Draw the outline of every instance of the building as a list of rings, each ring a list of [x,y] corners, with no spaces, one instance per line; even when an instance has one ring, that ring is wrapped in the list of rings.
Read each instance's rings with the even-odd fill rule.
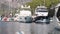
[[[11,7],[16,8],[23,4],[27,4],[25,3],[32,1],[30,0],[1,0],[0,3],[0,4],[4,3],[6,5]]]

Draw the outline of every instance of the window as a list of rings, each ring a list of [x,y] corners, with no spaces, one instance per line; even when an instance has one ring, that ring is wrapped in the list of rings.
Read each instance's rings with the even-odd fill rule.
[[[48,12],[46,11],[36,11],[39,12]]]
[[[48,12],[48,10],[44,8],[37,8],[36,11],[39,12]]]

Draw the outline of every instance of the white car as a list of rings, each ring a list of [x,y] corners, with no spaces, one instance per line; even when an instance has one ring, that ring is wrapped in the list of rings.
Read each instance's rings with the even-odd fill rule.
[[[60,29],[60,3],[56,5],[58,6],[55,7],[55,13],[54,17],[55,15],[54,19],[56,19],[56,23],[55,21],[56,25],[56,28],[59,29]]]
[[[23,17],[25,16],[22,16],[15,18],[14,21],[24,22],[27,23],[32,23],[32,17],[27,16]]]
[[[25,17],[23,16],[15,16],[14,21],[22,21],[20,22],[25,21]]]
[[[38,16],[48,16],[48,11],[47,7],[43,6],[40,6],[36,8],[35,11],[35,15]]]
[[[21,10],[20,13],[21,16],[32,16],[32,14],[30,10]]]

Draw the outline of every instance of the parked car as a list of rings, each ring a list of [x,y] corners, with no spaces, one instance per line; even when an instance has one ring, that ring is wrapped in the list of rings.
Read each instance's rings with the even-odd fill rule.
[[[35,15],[38,16],[48,16],[48,11],[47,7],[43,6],[37,6],[37,8],[35,10]]]
[[[20,19],[18,21],[22,22],[26,22],[25,17],[23,16],[21,16],[17,19]]]
[[[18,16],[14,18],[14,22],[15,21],[25,22],[25,17],[23,16]]]
[[[4,21],[9,21],[8,17],[5,17],[1,20]]]
[[[50,19],[46,17],[47,18],[43,17],[42,18],[40,17],[36,17],[34,22],[36,23],[40,23],[43,24],[44,23],[49,24],[50,23]]]
[[[13,20],[25,23],[32,23],[32,17],[28,16],[21,16],[16,18]]]
[[[9,21],[14,21],[14,18],[12,17],[7,19],[9,19]]]
[[[56,16],[52,18],[54,18],[55,28],[59,30],[60,30],[60,3],[56,5],[55,8],[55,13],[54,16]]]

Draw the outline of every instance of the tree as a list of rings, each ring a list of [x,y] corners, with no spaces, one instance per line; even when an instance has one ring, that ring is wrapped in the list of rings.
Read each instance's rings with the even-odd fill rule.
[[[31,6],[32,12],[34,12],[34,11],[37,6],[44,5],[49,8],[52,6],[57,4],[58,2],[59,4],[59,0],[33,0],[30,2],[26,3],[26,4]]]
[[[1,9],[0,12],[3,11],[2,13],[3,15],[5,11],[7,6],[6,5],[2,3],[1,5]]]
[[[59,3],[59,0],[44,0],[46,1],[42,0],[32,0],[32,1],[27,3],[27,5],[30,5],[32,7],[30,8],[35,8],[40,5],[44,5],[45,3],[45,6],[49,7],[48,8],[52,5],[57,5],[55,4]]]

